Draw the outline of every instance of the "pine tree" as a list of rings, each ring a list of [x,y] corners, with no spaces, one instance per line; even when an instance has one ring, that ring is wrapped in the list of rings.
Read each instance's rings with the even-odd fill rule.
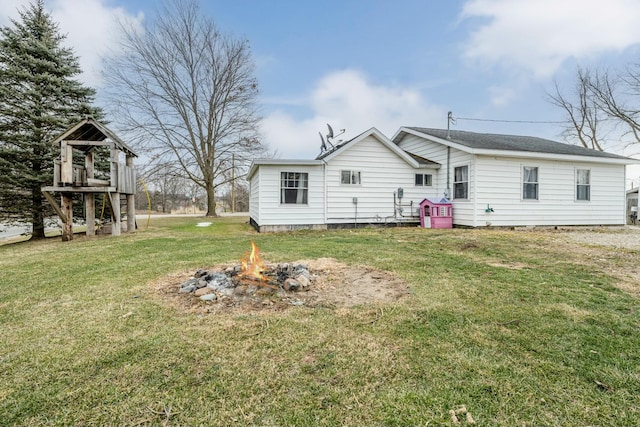
[[[59,154],[51,142],[74,123],[89,115],[99,118],[100,110],[90,106],[96,93],[93,89],[83,86],[76,78],[81,72],[78,59],[69,48],[62,46],[65,36],[60,34],[58,26],[44,9],[44,0],[38,0],[19,12],[20,20],[12,20],[10,25],[0,29],[0,221],[19,221],[33,224],[33,238],[44,238],[44,219],[52,214],[40,190],[42,186],[52,184],[54,158]]]

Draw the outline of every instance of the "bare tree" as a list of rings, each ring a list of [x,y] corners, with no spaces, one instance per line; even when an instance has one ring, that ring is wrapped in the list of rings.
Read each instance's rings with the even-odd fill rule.
[[[563,94],[556,83],[555,93],[549,95],[550,101],[566,111],[568,119],[565,134],[569,137],[576,137],[584,147],[602,150],[602,144],[612,133],[617,135],[623,140],[627,140],[628,145],[640,143],[640,111],[638,107],[640,99],[640,65],[625,68],[622,72],[612,73],[605,71],[595,71],[579,68],[576,75],[574,91],[568,95]],[[630,142],[627,138],[630,134],[632,138]]]
[[[156,163],[172,162],[178,165],[182,174],[206,191],[208,216],[216,216],[215,192],[217,187],[229,181],[230,158],[235,154],[236,158],[248,158],[262,150],[257,131],[260,118],[256,106],[258,87],[248,41],[223,34],[212,21],[203,14],[195,0],[174,0],[158,13],[154,23],[141,30],[123,25],[122,55],[114,56],[106,65],[106,78],[109,84],[108,95],[120,125],[132,136],[133,142]]]
[[[615,75],[612,75],[607,72],[596,72],[594,78],[590,80],[590,90],[597,105],[606,115],[627,129],[625,133],[631,133],[634,138],[634,142],[640,143],[640,111],[637,110],[638,99],[640,95],[640,77],[638,73],[640,69],[636,66],[627,69],[623,72]]]
[[[570,95],[563,94],[558,86],[557,81],[555,84],[555,93],[549,95],[550,101],[555,105],[565,110],[568,121],[564,134],[568,139],[577,138],[584,147],[602,151],[602,147],[599,141],[601,129],[599,126],[605,116],[604,114],[595,102],[591,92],[591,79],[589,70],[578,68],[574,90]]]

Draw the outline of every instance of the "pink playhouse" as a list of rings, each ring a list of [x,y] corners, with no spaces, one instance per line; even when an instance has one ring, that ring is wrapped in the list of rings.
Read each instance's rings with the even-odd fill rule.
[[[425,228],[452,228],[452,205],[451,201],[445,198],[425,198],[420,204],[420,216],[421,226]]]

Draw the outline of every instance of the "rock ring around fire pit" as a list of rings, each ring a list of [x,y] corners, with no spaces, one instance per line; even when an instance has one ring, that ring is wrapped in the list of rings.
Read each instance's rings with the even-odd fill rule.
[[[303,260],[287,263],[264,265],[259,278],[242,274],[242,268],[237,265],[224,264],[194,271],[172,274],[151,285],[157,294],[168,304],[183,311],[203,313],[256,311],[273,310],[280,311],[294,306],[313,307],[347,307],[375,303],[383,303],[396,301],[408,295],[410,291],[403,280],[393,273],[376,269],[368,266],[351,266],[330,258],[321,258],[313,260]]]

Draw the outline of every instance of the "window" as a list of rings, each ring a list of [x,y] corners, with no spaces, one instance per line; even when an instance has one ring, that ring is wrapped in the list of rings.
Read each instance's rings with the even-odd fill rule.
[[[281,172],[281,204],[307,204],[308,196],[308,173],[290,172]]]
[[[589,201],[590,199],[590,170],[584,169],[577,169],[576,174],[576,182],[577,186],[576,191],[576,200]]]
[[[357,185],[361,184],[361,175],[359,171],[354,171],[345,170],[341,171],[341,184]]]
[[[528,200],[538,200],[538,167],[523,166],[523,199]]]
[[[415,186],[432,186],[432,175],[430,174],[415,174]]]
[[[462,166],[460,167],[454,167],[454,199],[468,199],[468,166]]]

